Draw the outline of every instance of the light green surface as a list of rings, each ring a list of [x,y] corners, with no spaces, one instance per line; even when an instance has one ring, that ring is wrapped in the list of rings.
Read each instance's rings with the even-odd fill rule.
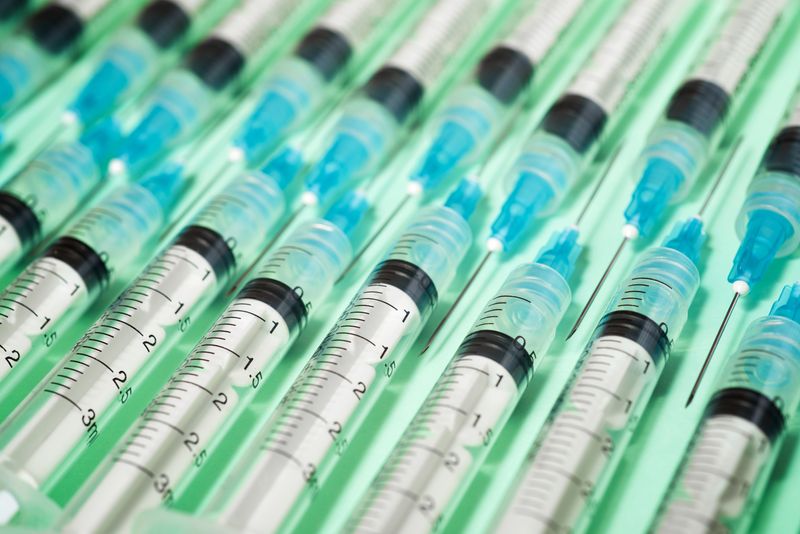
[[[482,532],[489,526],[541,425],[562,388],[618,280],[624,276],[645,244],[626,252],[578,334],[566,344],[562,341],[620,238],[621,215],[634,182],[631,169],[654,122],[721,15],[725,2],[708,0],[689,15],[677,34],[672,34],[626,100],[604,136],[598,160],[556,216],[545,220],[515,257],[492,260],[425,358],[416,357],[435,324],[455,297],[455,291],[443,292],[439,308],[326,485],[317,497],[314,510],[300,525],[301,532],[333,531],[341,525],[458,346],[477,314],[514,266],[531,260],[553,231],[570,223],[585,201],[592,183],[617,145],[623,145],[613,169],[584,222],[582,235],[586,248],[573,281],[574,299],[553,345],[508,424],[498,438],[480,474],[471,485],[454,519],[445,525],[444,532]],[[675,347],[662,378],[594,520],[593,532],[644,532],[686,448],[726,355],[735,348],[745,324],[765,313],[783,285],[800,279],[800,256],[779,260],[759,287],[739,305],[695,402],[684,410],[685,399],[732,293],[725,280],[738,240],[732,227],[746,188],[800,78],[796,60],[800,55],[800,4],[793,2],[744,89],[747,93],[743,105],[734,108],[719,153],[685,201],[671,213],[671,221],[694,214],[734,138],[743,135],[742,144],[706,216],[709,235],[701,268],[703,273],[701,289],[690,312],[691,320]],[[506,171],[521,141],[560,92],[601,34],[603,24],[611,21],[622,0],[594,0],[537,73],[532,109],[516,126],[513,139],[502,147],[484,173],[485,183],[492,185],[489,197],[479,210],[473,227],[483,227],[455,285],[459,287],[482,253],[486,229],[507,191]],[[255,402],[226,440],[228,447],[238,446],[255,422],[264,420],[386,247],[372,248],[319,312],[301,338],[262,387]],[[797,532],[800,528],[800,483],[800,425],[795,423],[786,439],[752,530],[759,532]],[[391,183],[376,206],[373,225],[388,213],[405,188],[405,179],[419,154],[425,136],[416,137],[382,176]],[[229,457],[221,455],[206,464],[191,492],[178,502],[181,507],[192,510],[215,482]],[[192,335],[174,350],[185,354],[223,306],[219,301],[197,323]],[[65,351],[108,303],[95,306],[56,348]],[[203,145],[205,152],[219,146],[230,136],[230,126]],[[409,210],[391,226],[384,242],[413,214]],[[652,242],[660,241],[671,226],[670,222]]]

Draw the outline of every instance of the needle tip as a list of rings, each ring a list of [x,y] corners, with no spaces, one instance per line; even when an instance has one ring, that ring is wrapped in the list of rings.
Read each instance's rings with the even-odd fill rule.
[[[573,327],[568,334],[565,339],[565,341],[568,341],[573,337],[577,330],[578,325],[577,324],[573,326]]]
[[[694,398],[694,392],[692,392],[688,398],[685,405],[685,408],[688,408],[692,402]]]

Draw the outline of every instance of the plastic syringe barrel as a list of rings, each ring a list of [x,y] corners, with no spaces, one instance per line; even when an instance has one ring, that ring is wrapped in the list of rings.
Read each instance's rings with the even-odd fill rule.
[[[170,500],[177,500],[198,471],[197,451],[202,451],[203,458],[213,455],[240,414],[245,411],[264,380],[303,330],[309,315],[325,297],[352,256],[352,246],[348,235],[363,215],[366,205],[363,199],[343,199],[326,217],[308,221],[293,232],[287,240],[254,269],[254,274],[188,356],[133,426],[128,436],[119,442],[117,453],[101,467],[96,476],[85,484],[80,494],[70,502],[63,523],[63,532],[88,532],[129,529],[138,515],[158,506],[165,498],[146,472],[160,473],[170,480]],[[194,384],[203,384],[203,389],[181,387],[190,368]],[[185,435],[197,435],[193,449],[185,447]]]
[[[62,482],[75,486],[85,481],[90,472],[64,474],[92,453],[91,446],[101,433],[106,440],[116,441],[124,430],[122,422],[137,416],[129,407],[143,401],[136,397],[148,388],[120,388],[119,380],[157,383],[168,369],[157,364],[164,358],[170,358],[169,349],[185,332],[191,316],[201,313],[239,266],[253,258],[284,210],[284,195],[271,179],[257,173],[252,173],[237,181],[211,200],[194,220],[161,253],[91,327],[56,368],[60,375],[71,377],[67,385],[55,378],[44,382],[29,396],[24,405],[0,432],[0,477],[7,492],[4,502],[17,502],[20,521],[30,520],[36,510],[52,506],[49,486]],[[114,366],[116,381],[106,373]],[[83,416],[88,414],[91,420],[87,426]],[[81,361],[79,373],[72,366]]]
[[[248,454],[242,456],[242,461],[231,473],[231,490],[219,487],[209,508],[227,528],[246,529],[258,524],[259,530],[271,532],[290,521],[308,504],[311,494],[337,463],[336,450],[342,440],[349,440],[404,356],[406,347],[418,334],[438,301],[438,291],[450,281],[470,242],[471,232],[465,218],[475,203],[469,197],[470,185],[461,187],[452,207],[441,206],[428,210],[406,229],[388,255],[374,270],[319,346],[280,404],[260,431]],[[332,417],[338,422],[335,442],[319,441],[314,438],[323,418]],[[303,477],[298,463],[285,463],[286,453],[302,457],[302,467],[310,462],[314,467],[314,478]],[[330,354],[339,355],[332,367],[343,382],[333,380],[314,386],[330,367]],[[345,397],[332,393],[345,383],[349,396]],[[286,422],[294,420],[297,427],[280,438],[287,430]],[[267,484],[263,484],[262,473],[270,473]],[[307,391],[319,391],[306,400]],[[358,391],[352,394],[351,380]]]
[[[523,473],[507,500],[508,504],[496,527],[496,532],[520,532],[550,528],[556,531],[581,531],[588,522],[615,470],[668,358],[672,342],[678,337],[688,318],[688,309],[699,286],[700,276],[694,260],[704,239],[700,220],[691,219],[679,225],[662,246],[647,251],[617,291],[534,445]]]
[[[450,177],[474,164],[486,151],[501,132],[515,105],[528,88],[538,64],[551,48],[560,34],[573,18],[584,0],[569,0],[555,3],[538,2],[532,7],[529,2],[522,2],[518,8],[522,19],[510,28],[508,35],[496,43],[481,59],[470,81],[455,90],[448,105],[431,118],[435,134],[417,169],[413,172],[409,191],[421,193],[434,190]]]
[[[784,287],[769,315],[755,320],[746,330],[740,345],[726,364],[715,392],[708,403],[693,439],[662,503],[653,531],[662,534],[720,531],[739,533],[747,532],[785,435],[788,422],[794,418],[800,402],[800,283]]]
[[[137,182],[120,186],[90,210],[54,242],[13,281],[0,298],[4,312],[0,325],[0,347],[8,365],[0,369],[0,418],[6,418],[57,363],[60,354],[50,348],[108,285],[133,268],[138,270],[136,261],[153,242],[180,191],[181,173],[175,165]]]
[[[79,140],[55,145],[44,151],[6,184],[0,192],[0,271],[7,270],[26,252],[30,250],[46,236],[65,222],[95,188],[100,184],[107,161],[117,148],[120,136],[116,125],[110,121],[104,121],[86,132]]]
[[[749,287],[760,281],[774,259],[792,254],[800,244],[800,105],[794,112],[788,122],[775,137],[766,152],[759,171],[748,188],[746,199],[739,213],[736,228],[741,241],[728,276],[728,282],[744,282]]]
[[[569,275],[580,250],[575,229],[569,229],[555,234],[535,262],[522,265],[513,271],[494,297],[490,299],[415,417],[390,455],[350,520],[346,530],[360,534],[380,532],[411,533],[429,532],[446,523],[464,491],[488,454],[494,436],[500,433],[553,339],[556,329],[571,299],[570,287],[563,275]]]
[[[714,135],[725,118],[731,101],[753,61],[767,39],[787,0],[744,0],[738,4],[711,45],[709,51],[690,77],[673,94],[664,118],[654,129],[637,165],[635,174],[639,179],[624,215],[626,224],[634,235],[649,236],[655,231],[667,207],[688,193],[714,150]]]

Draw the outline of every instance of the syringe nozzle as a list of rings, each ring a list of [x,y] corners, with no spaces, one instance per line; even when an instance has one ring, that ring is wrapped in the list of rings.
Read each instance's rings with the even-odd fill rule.
[[[369,203],[366,197],[362,192],[352,191],[344,195],[329,208],[324,218],[332,223],[342,230],[346,235],[350,236],[369,208]]]
[[[252,114],[245,123],[241,131],[234,141],[234,146],[241,150],[247,161],[255,161],[271,147],[285,129],[295,120],[296,110],[290,101],[283,95],[275,91],[268,91]]]
[[[149,162],[161,151],[163,147],[168,146],[171,140],[179,136],[183,130],[179,119],[165,108],[159,107],[154,107],[150,111],[128,136],[124,143],[124,151],[121,159],[127,167],[135,171]]]
[[[793,234],[793,229],[790,223],[778,213],[766,210],[758,210],[753,213],[748,222],[745,233],[733,262],[732,268],[728,276],[728,281],[732,283],[740,281],[752,286],[760,280],[786,241]]]
[[[509,250],[529,228],[530,224],[551,201],[554,197],[553,187],[547,180],[535,173],[524,172],[519,175],[514,188],[506,201],[503,205],[500,212],[493,222],[491,228],[491,237],[502,243],[504,249]]]
[[[448,175],[475,146],[476,140],[468,129],[453,121],[446,121],[442,126],[430,148],[425,155],[422,163],[413,175],[411,180],[420,184],[425,191],[436,189]]]
[[[576,227],[571,227],[554,234],[538,255],[536,262],[546,265],[554,269],[567,281],[574,270],[576,262],[583,247],[578,243],[579,231]]]
[[[784,317],[800,323],[800,282],[797,282],[792,285],[788,285],[784,287],[779,297],[773,305],[770,311],[770,315]]]
[[[444,205],[456,211],[465,221],[469,220],[477,205],[482,195],[481,187],[476,181],[468,179],[463,179],[455,190],[448,197]]]
[[[649,235],[657,224],[667,207],[671,199],[676,193],[685,179],[680,168],[667,159],[657,158],[649,158],[646,163],[643,174],[634,191],[625,212],[625,217],[627,224],[634,226],[644,235]]]
[[[303,167],[303,158],[301,153],[297,150],[291,147],[286,147],[274,156],[265,164],[261,170],[264,174],[274,179],[281,189],[286,189],[299,174]]]
[[[111,119],[106,119],[86,131],[80,138],[80,142],[91,151],[98,166],[102,168],[107,164],[119,147],[122,140],[122,136],[119,127],[115,121]]]
[[[176,162],[168,161],[139,180],[138,184],[148,190],[158,202],[161,207],[163,213],[169,212],[183,189],[184,181],[183,177],[184,167]]]
[[[349,182],[362,166],[366,164],[370,156],[368,148],[358,139],[348,134],[340,134],[319,162],[314,167],[307,178],[306,185],[307,189],[315,194],[319,198],[320,203],[324,203],[328,196]]]
[[[665,241],[663,246],[669,248],[679,251],[692,261],[696,265],[698,263],[701,249],[706,237],[702,220],[696,216],[687,220],[677,223]]]

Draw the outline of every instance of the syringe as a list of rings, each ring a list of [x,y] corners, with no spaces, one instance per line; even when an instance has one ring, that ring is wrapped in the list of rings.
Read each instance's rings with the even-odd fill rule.
[[[650,55],[666,32],[671,19],[667,13],[674,3],[664,0],[632,0],[566,91],[550,108],[518,158],[509,177],[513,180],[512,189],[492,224],[486,245],[487,251],[453,305],[433,332],[423,352],[429,348],[460,301],[494,253],[511,252],[526,235],[537,219],[554,211],[584,171],[594,152],[608,118],[617,109],[627,90],[647,63]]]
[[[577,365],[573,375],[555,405],[531,452],[521,478],[507,499],[508,505],[497,526],[495,532],[580,532],[584,530],[620,459],[668,358],[672,343],[679,335],[688,318],[688,309],[699,286],[700,278],[696,263],[705,236],[699,219],[693,218],[678,225],[662,246],[647,251],[617,292]]]
[[[157,84],[147,102],[141,118],[126,138],[122,155],[111,162],[111,169],[115,173],[139,174],[156,160],[196,133],[219,113],[247,72],[252,72],[271,41],[270,37],[294,10],[306,13],[304,19],[312,19],[316,8],[327,0],[303,0],[298,8],[296,0],[245,0],[228,14],[215,28],[208,37],[193,47],[187,54],[182,68],[171,71]],[[303,20],[298,24],[308,24],[311,20]],[[291,20],[301,18],[294,13]]]
[[[12,269],[21,257],[37,245],[53,231],[60,227],[99,185],[109,159],[118,147],[120,137],[118,128],[112,121],[108,120],[100,123],[83,134],[79,140],[55,145],[41,153],[0,190],[0,272],[7,272]]]
[[[694,397],[737,303],[740,297],[749,293],[753,285],[760,281],[775,258],[791,255],[800,245],[800,101],[795,106],[785,124],[773,139],[764,156],[760,169],[749,186],[747,196],[738,216],[736,228],[742,239],[728,276],[728,282],[732,284],[734,295],[703,364],[687,401],[687,407]]]
[[[211,200],[199,214],[95,323],[54,370],[50,378],[31,394],[0,431],[0,504],[0,516],[13,516],[14,524],[26,525],[43,517],[52,517],[60,504],[52,501],[52,492],[56,487],[70,495],[86,480],[99,460],[131,425],[148,400],[140,392],[164,383],[178,363],[169,350],[224,285],[236,268],[253,257],[285,209],[284,194],[274,179],[257,172],[251,172],[235,181]]]
[[[170,165],[134,183],[122,185],[83,216],[20,274],[0,296],[0,363],[0,415],[0,419],[5,419],[58,362],[56,353],[50,348],[111,282],[119,278],[149,245],[153,245],[158,231],[165,222],[182,188],[181,167]]]
[[[571,298],[568,280],[581,249],[576,227],[555,234],[533,263],[523,265],[514,270],[495,296],[487,304],[428,397],[392,452],[351,519],[346,531],[361,533],[431,532],[446,522],[465,488],[479,467],[548,349]]]
[[[665,112],[664,118],[653,130],[637,165],[639,179],[626,210],[621,242],[579,316],[568,337],[576,332],[628,242],[653,233],[662,221],[668,205],[675,203],[686,195],[715,150],[716,142],[715,132],[723,121],[741,83],[760,50],[768,38],[786,4],[786,0],[740,0],[721,30],[710,45],[708,52],[689,78],[674,92]]]
[[[51,78],[67,67],[76,54],[89,45],[115,22],[136,7],[137,2],[123,2],[108,0],[54,0],[31,14],[19,32],[6,40],[0,48],[0,116],[6,116],[26,101]]]
[[[65,126],[82,128],[110,114],[120,104],[150,85],[174,58],[176,52],[194,31],[195,19],[201,16],[203,10],[222,12],[230,7],[232,0],[225,0],[216,7],[217,3],[206,0],[151,0],[139,13],[134,23],[120,30],[105,47],[105,51],[98,60],[98,65],[70,104],[62,117],[62,122]]]
[[[443,75],[456,58],[463,64],[467,58],[457,52],[471,41],[475,44],[476,28],[486,28],[488,24],[480,22],[498,14],[502,0],[436,0],[412,33],[381,68],[344,104],[341,114],[325,142],[322,156],[307,175],[301,199],[304,207],[323,204],[336,192],[375,173],[398,145],[403,131],[409,126],[415,113],[427,108],[429,104],[446,85]]]
[[[340,317],[292,385],[252,446],[213,496],[208,510],[217,518],[218,524],[235,531],[273,532],[283,525],[291,525],[302,513],[315,493],[334,467],[377,397],[395,373],[409,345],[418,335],[437,302],[438,296],[449,284],[471,241],[471,232],[467,220],[474,209],[480,193],[472,182],[463,182],[442,206],[431,207],[406,229],[385,259],[376,268]]]
[[[795,416],[800,402],[800,282],[784,288],[768,315],[755,320],[745,332],[741,345],[727,364],[716,392],[710,400],[690,446],[663,502],[652,531],[660,533],[746,533],[764,489],[790,420]]]
[[[364,66],[366,55],[374,54],[374,48],[386,40],[388,32],[403,29],[401,22],[411,9],[421,11],[429,1],[418,2],[399,0],[338,0],[317,21],[314,27],[302,37],[292,54],[276,63],[260,91],[261,96],[253,111],[245,121],[233,140],[228,156],[231,162],[243,161],[248,166],[256,165],[289,134],[306,124],[335,100],[336,96],[351,79],[355,71]]]
[[[524,1],[517,8],[519,12],[507,34],[481,57],[471,78],[455,90],[447,103],[429,121],[435,134],[417,167],[411,174],[406,195],[420,197],[434,191],[448,178],[462,175],[485,155],[522,101],[538,66],[555,44],[557,39],[573,19],[585,0],[568,0],[563,2]]]
[[[453,91],[446,104],[429,119],[430,129],[435,133],[417,168],[412,172],[405,196],[395,206],[379,228],[371,235],[359,254],[363,254],[380,237],[383,232],[412,199],[424,202],[450,178],[467,175],[472,169],[479,169],[511,127],[511,117],[518,111],[540,62],[549,52],[558,37],[575,16],[584,0],[569,0],[562,2],[535,2],[533,6],[526,0],[516,6],[518,16],[506,35],[481,57],[471,78]]]
[[[195,471],[209,456],[233,453],[216,449],[222,437],[250,402],[260,384],[302,331],[311,312],[321,304],[352,254],[350,235],[368,206],[362,196],[348,195],[333,206],[324,218],[309,221],[297,229],[260,267],[150,404],[115,454],[85,486],[83,493],[69,503],[63,532],[126,532],[138,513],[172,501]]]

